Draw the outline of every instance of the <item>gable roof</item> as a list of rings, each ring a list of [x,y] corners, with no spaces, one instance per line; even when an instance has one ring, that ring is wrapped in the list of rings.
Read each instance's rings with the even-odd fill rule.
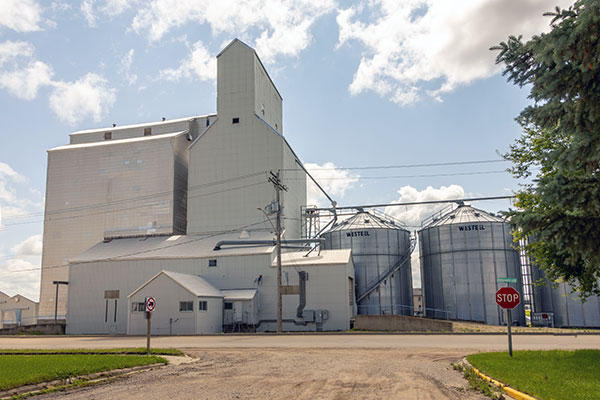
[[[231,47],[236,43],[238,43],[250,50],[254,55],[258,61],[275,90],[280,99],[283,100],[283,98],[277,88],[270,76],[268,72],[257,53],[255,49],[250,46],[237,38],[235,38],[217,54],[216,58],[219,58],[223,54]]]
[[[164,270],[162,270],[131,293],[128,296],[129,299],[154,280],[163,275],[169,278],[193,295],[200,297],[224,297],[220,290],[216,288],[200,276],[191,275],[187,274]]]

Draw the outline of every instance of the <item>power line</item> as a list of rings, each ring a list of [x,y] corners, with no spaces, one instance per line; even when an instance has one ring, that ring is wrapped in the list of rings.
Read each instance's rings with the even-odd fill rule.
[[[129,202],[134,201],[146,200],[169,195],[175,193],[176,190],[172,190],[153,193],[114,201],[61,209],[46,212],[42,211],[34,213],[22,214],[5,217],[2,219],[6,221],[52,215],[96,208],[104,208]],[[308,172],[334,170],[366,170],[407,168],[428,167],[481,164],[507,162],[507,160],[501,159],[493,159],[491,160],[479,160],[437,163],[408,164],[398,165],[364,166],[358,166],[327,168],[316,168],[308,170]],[[351,179],[358,179],[362,180],[373,179],[397,179],[427,177],[456,176],[461,175],[473,175],[501,173],[506,171],[486,171],[445,174],[432,174],[389,176],[361,177],[360,176],[347,178],[337,177],[321,177],[320,179],[336,180]],[[187,188],[188,192],[195,190],[217,185],[228,183],[265,174],[269,171],[259,171],[256,172],[232,178],[191,186]],[[305,168],[288,168],[281,171],[297,172],[302,171],[307,172]],[[288,178],[284,177],[284,180],[299,179],[297,178]],[[29,223],[41,222],[39,221],[33,221]]]
[[[156,205],[156,203],[150,203],[142,205],[135,205],[130,207],[122,208],[114,210],[106,210],[78,215],[70,216],[56,217],[51,219],[50,221],[57,221],[69,219],[73,219],[87,217],[95,215],[99,215],[103,214],[114,213],[134,209],[138,209],[142,208]],[[204,193],[186,197],[190,199],[208,196],[216,194],[224,193],[230,191],[238,190],[250,187],[265,184],[265,182],[256,182],[250,184],[222,190],[208,193]],[[16,222],[14,223],[4,225],[8,227],[11,226],[20,225],[43,222],[45,220],[35,220],[33,221]],[[2,232],[7,229],[1,229]],[[82,210],[77,211],[84,211],[84,209],[80,209]]]
[[[433,177],[463,176],[472,175],[480,175],[493,174],[506,173],[506,170],[496,170],[494,171],[485,171],[467,172],[449,173],[431,174],[409,175],[381,176],[372,176],[338,177],[321,177],[318,179],[335,180],[354,180],[389,179],[403,179],[410,178]],[[290,180],[298,180],[301,178],[287,178]]]
[[[169,191],[157,192],[144,195],[114,201],[75,207],[66,208],[50,211],[16,215],[2,218],[3,220],[7,220],[31,218],[44,215],[51,215],[77,211],[96,208],[102,208],[129,202],[143,200],[170,195],[175,193],[175,189]],[[268,173],[266,170],[245,175],[207,183],[191,186],[188,188],[188,192],[191,191],[222,184],[229,183],[248,178]]]
[[[422,167],[430,167],[445,166],[462,165],[483,164],[505,162],[509,162],[508,160],[502,159],[494,159],[490,160],[482,160],[464,161],[452,162],[434,163],[412,164],[391,165],[373,166],[328,167],[309,168],[309,170],[315,171],[322,170],[336,170],[340,169],[347,170],[362,170],[385,169],[415,168]],[[288,171],[291,169],[284,169],[284,171]]]

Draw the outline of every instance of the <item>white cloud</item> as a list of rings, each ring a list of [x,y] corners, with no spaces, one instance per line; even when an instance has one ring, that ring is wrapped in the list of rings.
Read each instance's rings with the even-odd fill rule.
[[[61,120],[74,124],[90,115],[97,122],[108,110],[114,103],[116,98],[115,93],[115,89],[109,87],[105,78],[93,73],[89,73],[75,82],[58,82],[54,83],[55,88],[49,99],[51,108]]]
[[[395,203],[415,202],[440,200],[459,199],[464,198],[465,192],[461,186],[457,185],[452,185],[448,186],[442,186],[438,189],[434,188],[430,186],[420,191],[411,186],[403,186],[397,191],[400,196],[398,200],[391,202]],[[448,205],[446,202],[441,204],[432,204],[409,206],[389,206],[385,208],[385,213],[394,217],[412,227],[418,227],[423,220]]]
[[[17,32],[27,32],[38,31],[42,29],[40,25],[42,10],[40,5],[35,0],[2,0],[0,3],[0,28],[2,26]]]
[[[30,43],[19,41],[5,41],[0,44],[0,88],[5,89],[17,98],[28,100],[32,100],[37,97],[39,89],[46,86],[52,86],[52,92],[49,99],[50,107],[61,120],[73,124],[90,115],[96,122],[102,117],[114,103],[116,98],[114,89],[108,86],[108,82],[103,77],[93,73],[89,73],[75,82],[53,81],[53,71],[51,66],[34,58],[34,47]],[[133,49],[131,49],[124,59],[124,67],[130,68],[133,57]],[[138,78],[127,70],[125,76],[131,82]]]
[[[305,167],[315,179],[332,198],[336,199],[340,199],[344,197],[345,192],[355,184],[359,180],[359,175],[353,174],[349,171],[337,167],[331,162],[327,162],[322,165],[314,163],[306,163]],[[307,189],[307,205],[329,206],[326,198],[314,183],[308,178]]]
[[[34,256],[38,257],[42,255],[42,234],[36,234],[22,241],[11,247],[11,251],[14,257],[21,257]]]
[[[95,27],[99,15],[105,15],[109,17],[114,17],[126,11],[135,5],[139,3],[139,0],[105,0],[101,1],[97,0],[84,0],[81,4],[80,9],[89,26]]]
[[[424,92],[438,100],[443,93],[451,91],[459,86],[468,84],[475,80],[489,77],[497,72],[499,67],[494,64],[496,53],[488,49],[504,40],[511,34],[521,34],[526,37],[549,29],[549,18],[541,16],[543,12],[551,10],[553,5],[544,0],[525,0],[508,4],[501,0],[475,0],[456,2],[441,0],[368,0],[339,11],[337,18],[339,29],[339,46],[351,41],[357,41],[364,48],[364,52],[349,88],[351,95],[371,90],[401,105],[411,104],[419,100]],[[562,6],[568,6],[572,0],[556,0]]]
[[[32,61],[27,66],[22,69],[4,72],[0,72],[0,87],[4,88],[16,97],[25,100],[31,100],[35,98],[39,89],[50,84],[52,81],[53,70],[50,66],[40,61]]]
[[[150,41],[157,41],[173,29],[189,23],[208,24],[214,36],[225,33],[229,36],[237,36],[254,46],[263,60],[268,63],[279,55],[296,56],[307,47],[312,39],[310,32],[311,27],[318,18],[334,10],[335,4],[334,0],[325,0],[318,2],[307,0],[275,0],[266,2],[262,0],[224,0],[220,1],[204,0],[197,1],[191,0],[151,0],[147,6],[139,10],[132,23],[133,30],[139,33],[146,33]]]
[[[170,80],[177,81],[183,78],[188,78],[195,76],[201,80],[212,80],[216,79],[217,66],[215,57],[206,49],[200,40],[193,45],[190,53],[187,58],[183,60],[178,68],[174,69],[167,69],[160,71],[161,77]]]
[[[5,163],[1,162],[0,163],[0,179],[7,178],[9,178],[13,180],[21,182],[25,181],[25,177],[17,172],[9,165]]]
[[[35,98],[40,88],[51,84],[53,72],[50,66],[34,58],[34,47],[29,43],[21,41],[5,41],[0,44],[0,79],[0,87],[6,90],[16,97],[25,100],[31,100]]]
[[[33,56],[34,48],[31,44],[26,42],[20,41],[12,41],[8,40],[0,43],[0,67],[9,62],[14,62],[18,59],[24,57],[29,60]]]
[[[30,210],[40,211],[42,204],[40,200],[42,196],[31,189],[27,184],[27,179],[22,175],[17,172],[8,164],[0,162],[0,229],[3,225],[3,220],[9,219],[14,216],[26,214]],[[24,193],[28,193],[26,197]]]
[[[131,72],[131,68],[133,61],[134,53],[134,49],[130,49],[126,55],[122,58],[120,71],[123,73],[129,85],[135,84],[137,80],[137,75]]]
[[[0,290],[10,295],[20,294],[32,300],[37,301],[39,297],[40,283],[40,257],[29,257],[27,258],[16,258],[9,260],[5,263],[0,261]]]

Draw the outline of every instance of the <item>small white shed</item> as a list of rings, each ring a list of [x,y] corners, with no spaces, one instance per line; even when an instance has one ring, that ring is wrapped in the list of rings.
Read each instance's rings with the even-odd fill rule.
[[[26,297],[19,294],[9,297],[0,291],[0,328],[4,328],[20,326],[35,325],[37,322],[38,309],[39,303],[31,300]]]
[[[128,296],[128,326],[127,333],[131,335],[141,335],[146,333],[147,323],[145,312],[145,299],[152,296],[156,301],[156,307],[151,320],[151,333],[160,335],[175,334],[194,334],[217,333],[222,332],[223,318],[223,295],[220,290],[216,288],[201,277],[192,275],[162,270]]]

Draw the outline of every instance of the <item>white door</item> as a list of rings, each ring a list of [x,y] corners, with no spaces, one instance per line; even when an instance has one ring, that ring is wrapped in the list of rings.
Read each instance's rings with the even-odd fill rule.
[[[234,304],[234,322],[243,322],[243,303],[240,301],[235,301]]]

